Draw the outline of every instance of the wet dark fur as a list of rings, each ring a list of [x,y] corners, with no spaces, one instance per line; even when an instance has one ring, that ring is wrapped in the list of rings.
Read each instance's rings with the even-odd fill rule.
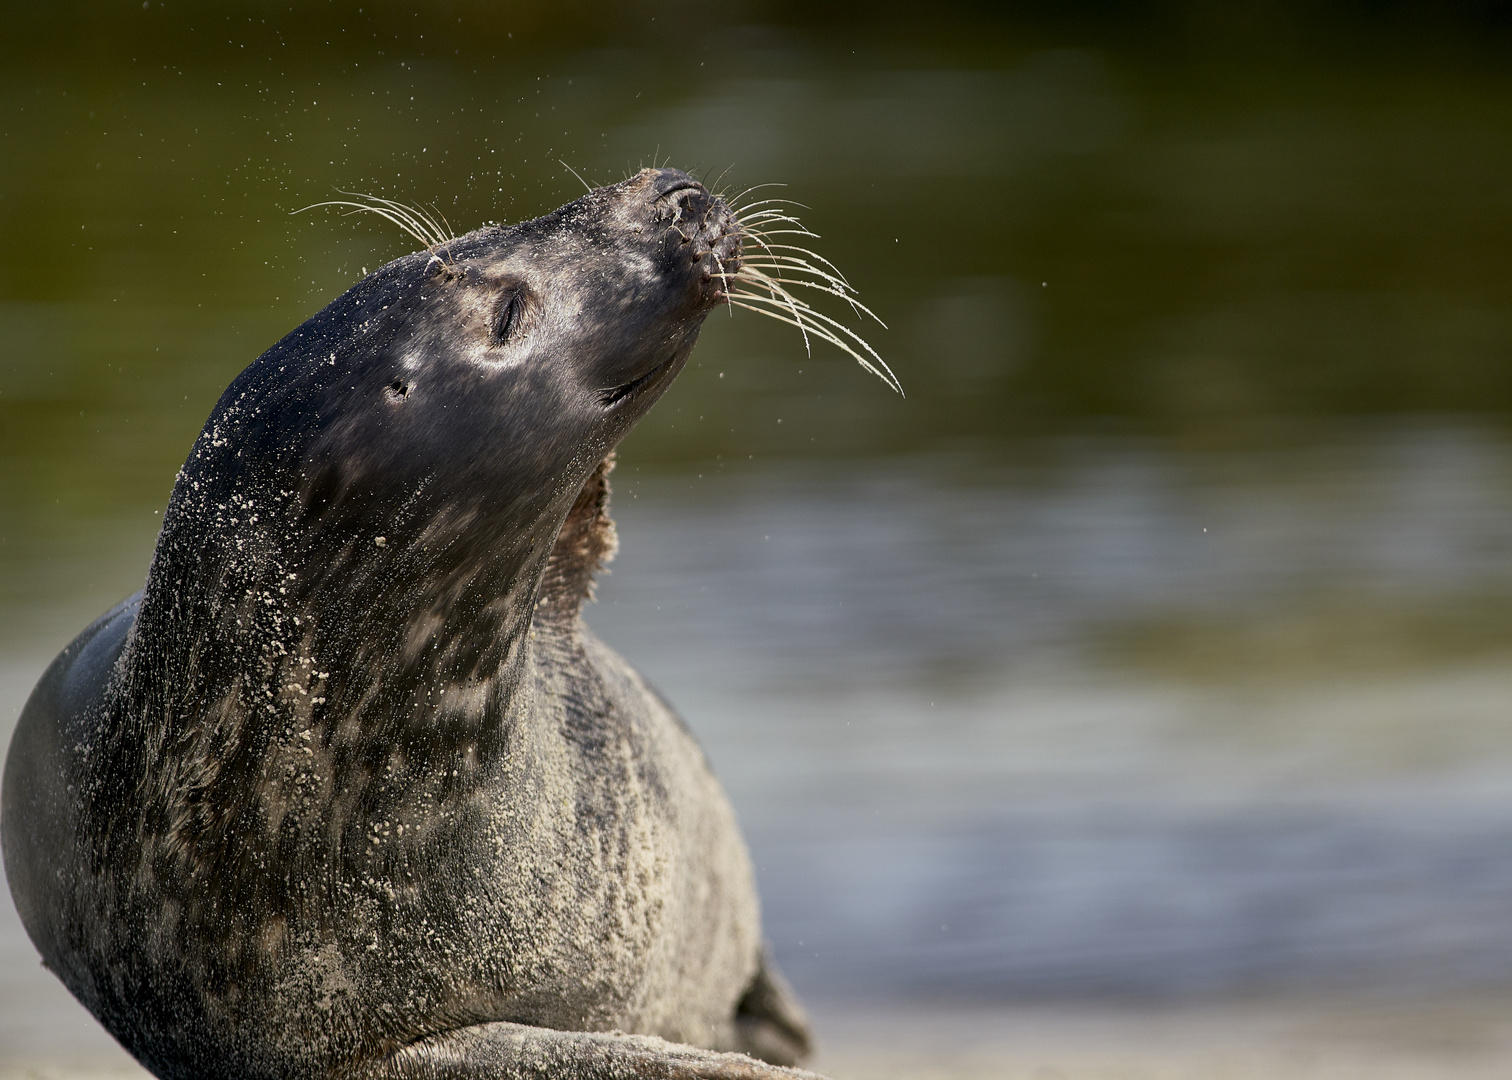
[[[145,590],[85,631],[51,666],[24,711],[7,760],[3,798],[4,855],[18,910],[46,962],[132,1053],[162,1077],[645,1075],[752,1076],[780,1072],[725,1050],[792,1064],[808,1049],[803,1016],[762,955],[750,866],[730,812],[697,747],[665,702],[581,624],[578,611],[614,542],[606,480],[612,448],[676,376],[738,258],[739,232],[727,208],[681,172],[649,170],[529,223],[480,231],[381,268],[258,359],[226,390],[177,479]]]

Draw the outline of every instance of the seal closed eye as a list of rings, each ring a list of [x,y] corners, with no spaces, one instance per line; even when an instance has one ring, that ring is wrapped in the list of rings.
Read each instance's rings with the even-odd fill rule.
[[[518,328],[523,319],[525,300],[522,288],[517,287],[508,290],[499,301],[492,328],[492,335],[496,343],[504,344]]]
[[[678,375],[708,311],[736,295],[745,235],[729,207],[684,173],[648,170],[528,223],[482,229],[382,267],[262,355],[222,395],[177,479],[144,590],[84,630],[43,675],[17,726],[3,777],[3,854],[18,911],[47,964],[133,1055],[160,1077],[754,1077],[788,1075],[810,1046],[803,1012],[764,952],[751,865],[728,803],[687,730],[646,681],[583,626],[579,609],[615,545],[607,480],[615,445]]]

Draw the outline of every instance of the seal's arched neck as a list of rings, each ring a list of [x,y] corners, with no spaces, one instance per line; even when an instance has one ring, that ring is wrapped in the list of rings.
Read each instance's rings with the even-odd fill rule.
[[[140,799],[147,811],[130,833],[111,829],[112,844],[139,845],[130,863],[147,867],[159,887],[183,898],[188,922],[219,919],[249,895],[261,896],[265,914],[297,922],[308,905],[330,903],[295,883],[332,854],[382,877],[362,832],[369,822],[407,817],[444,830],[451,819],[412,811],[452,802],[529,738],[536,682],[528,670],[536,651],[555,651],[578,634],[578,608],[590,593],[593,571],[614,552],[614,529],[606,514],[608,460],[551,504],[535,528],[491,538],[463,512],[331,548],[291,549],[289,515],[304,512],[299,500],[266,490],[195,490],[193,469],[182,474],[135,625],[117,669],[105,752],[97,757],[91,799],[95,813],[110,819],[121,805]],[[446,842],[420,833],[405,843]],[[402,844],[385,849],[402,862]]]
[[[123,669],[133,712],[154,711],[153,727],[173,729],[175,701],[216,701],[227,722],[264,728],[293,727],[329,740],[444,743],[446,731],[473,742],[508,712],[509,696],[530,682],[521,678],[531,628],[557,636],[574,631],[580,606],[591,594],[593,573],[614,553],[614,529],[606,511],[611,458],[604,459],[576,492],[565,488],[532,525],[495,520],[477,504],[425,505],[423,494],[391,515],[388,529],[336,520],[294,531],[288,517],[308,516],[309,508],[289,491],[200,489],[190,474],[182,478],[165,526]],[[199,706],[184,710],[183,720],[203,729],[207,716]],[[313,538],[303,548],[289,545],[291,534]]]

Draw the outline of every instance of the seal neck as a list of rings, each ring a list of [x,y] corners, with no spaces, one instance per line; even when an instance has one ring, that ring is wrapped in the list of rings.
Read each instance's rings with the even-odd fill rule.
[[[121,672],[125,683],[114,727],[152,759],[121,766],[187,790],[230,784],[244,789],[229,799],[201,800],[204,804],[240,805],[320,802],[391,779],[396,793],[419,772],[462,777],[504,753],[509,726],[529,714],[532,627],[551,633],[554,641],[577,633],[579,607],[591,593],[593,573],[615,550],[614,528],[607,514],[607,460],[595,470],[570,502],[566,496],[529,528],[487,520],[477,507],[455,507],[408,522],[398,513],[384,534],[308,525],[308,505],[273,485],[227,492],[196,486],[193,473],[180,476]],[[274,763],[307,748],[324,763],[307,791],[293,792],[271,771]],[[289,537],[314,537],[300,547]]]
[[[228,493],[181,474],[109,703],[103,751],[95,756],[84,796],[106,839],[95,853],[97,870],[119,877],[120,899],[173,909],[182,941],[233,940],[255,951],[274,929],[323,916],[331,859],[345,863],[344,879],[403,880],[421,845],[446,851],[488,775],[507,765],[538,719],[531,643],[533,623],[550,631],[550,651],[577,633],[577,612],[596,568],[614,547],[606,510],[608,465],[602,466],[529,529],[484,544],[485,527],[467,514],[344,544],[292,546],[287,538],[319,532],[294,527],[306,508],[274,485]],[[413,823],[402,843],[373,846],[367,831],[378,821]],[[205,958],[229,971],[260,960],[249,955]]]

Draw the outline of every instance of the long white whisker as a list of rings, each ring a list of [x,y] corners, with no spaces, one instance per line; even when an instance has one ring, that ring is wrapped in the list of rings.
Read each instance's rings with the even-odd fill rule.
[[[776,257],[782,257],[774,255],[776,250],[784,250],[800,252],[821,263],[837,278],[849,288],[850,284],[841,271],[833,263],[821,256],[805,248],[790,244],[777,243],[765,244],[761,245]]]
[[[711,190],[717,189],[727,173],[734,167],[733,163],[727,166],[715,179],[712,185],[708,185]]]
[[[896,377],[877,353],[860,335],[836,320],[806,305],[802,305],[801,309],[804,316],[819,320],[836,333],[842,334],[865,350],[875,361],[876,366],[847,346],[846,351],[850,353],[866,368],[882,378],[901,393],[901,387]],[[765,297],[749,293],[735,294],[756,302],[772,304],[794,312],[796,318],[799,307],[791,302],[791,298],[785,298],[788,302],[772,297]],[[812,326],[816,334],[820,327]]]
[[[344,213],[371,213],[381,217],[398,227],[428,250],[434,250],[435,244],[412,220],[390,208],[342,200],[331,200],[305,206],[290,213],[297,214],[306,210],[330,206],[349,208]]]
[[[428,233],[439,241],[443,236],[439,226],[429,211],[424,206],[417,206],[411,209],[413,209],[417,217],[424,222]]]
[[[760,235],[766,237],[786,235],[798,235],[818,239],[819,235],[801,227],[796,229],[763,229],[759,230],[747,227],[743,230],[752,235]]]
[[[435,229],[437,235],[443,238],[443,242],[448,242],[455,238],[449,224],[444,215],[433,202],[429,207],[424,208],[427,218]]]
[[[585,189],[591,193],[593,187],[576,170],[562,159],[559,159],[559,163],[570,172],[584,185]]]
[[[416,220],[421,223],[426,234],[432,238],[434,245],[438,246],[445,241],[445,234],[429,210],[421,206],[410,207]]]
[[[774,253],[769,250],[751,261],[752,265],[768,268],[782,269],[798,273],[806,274],[825,281],[848,293],[855,291],[849,283],[828,269],[815,266],[795,256]],[[769,259],[771,262],[760,262],[762,258]]]
[[[807,204],[803,204],[794,200],[776,198],[772,199],[759,200],[748,204],[740,208],[742,216],[757,207],[772,204],[779,204],[797,207],[804,209],[812,209]]]
[[[801,224],[791,211],[783,207],[771,206],[748,213],[742,213],[738,219],[743,223],[751,223],[768,220],[785,220],[797,224]]]
[[[368,206],[370,211],[398,224],[416,238],[429,250],[434,246],[434,239],[421,218],[402,207],[392,207],[384,205]],[[359,212],[353,208],[352,213]]]
[[[866,370],[872,373],[901,395],[903,391],[896,377],[879,357],[873,362],[858,352],[848,343],[821,325],[806,325],[801,319],[794,320],[783,313],[786,309],[773,310],[768,307],[755,307],[739,301],[747,300],[768,304],[775,303],[771,298],[736,292],[728,299],[730,304],[799,328],[806,336],[811,333],[816,337],[828,341],[852,357]],[[876,354],[865,342],[851,334],[869,353]],[[818,315],[806,307],[802,312],[806,315]]]
[[[757,300],[761,300],[766,298],[751,297],[740,293],[733,293],[727,302],[733,307],[738,307],[775,320],[797,327],[805,336],[805,342],[811,329],[814,334],[826,340],[832,340],[828,334],[822,334],[820,328],[811,328],[801,321],[764,307],[756,307],[740,302],[741,298]],[[846,347],[840,344],[841,349]]]
[[[778,182],[768,182],[750,186],[731,198],[726,200],[727,204],[734,210],[738,209],[739,200],[752,192],[769,187],[787,187],[787,184]]]
[[[801,226],[801,221],[777,208],[769,208],[739,219],[743,225],[751,225],[759,222],[786,223]]]
[[[807,277],[797,277],[792,280],[804,281],[832,292],[836,295],[847,298],[852,297],[853,291],[836,279],[813,270],[784,263],[763,262],[758,260],[749,260],[744,264],[754,269],[759,269],[774,277],[782,273],[811,275]],[[779,276],[776,280],[788,280]]]
[[[746,277],[739,280],[754,280],[759,282],[767,276],[752,266],[748,263],[744,263],[742,269],[749,269],[753,272],[747,274]],[[766,250],[768,256],[774,259],[778,257],[775,255],[758,234],[751,234],[756,240],[759,246]],[[739,272],[737,272],[737,278],[739,278]]]
[[[787,308],[792,314],[792,325],[798,328],[798,333],[803,334],[803,353],[812,357],[813,353],[813,347],[809,342],[809,328],[798,311],[800,307],[793,297],[784,294],[781,289],[776,289],[771,296],[757,296],[752,293],[732,293],[732,295],[745,295],[749,299],[761,299],[762,303],[778,304]]]
[[[779,282],[783,284],[805,287],[844,299],[858,315],[866,315],[885,329],[886,325],[873,311],[846,292],[825,284],[803,280],[768,276],[766,280]],[[753,279],[742,279],[737,272],[736,281]]]
[[[743,264],[753,270],[760,270],[777,280],[801,281],[826,290],[849,301],[854,295],[854,289],[830,275],[821,272],[811,267],[797,266],[784,262],[766,262],[759,259],[748,259]],[[798,275],[790,279],[781,277],[784,274]]]
[[[799,313],[800,302],[790,295],[779,285],[758,270],[752,269],[746,280],[750,282],[759,283],[771,293],[773,298],[780,298],[792,312],[794,319],[799,320],[798,324],[803,337],[807,355],[812,355],[811,347],[808,337],[808,330],[802,323]]]
[[[356,199],[367,200],[362,205],[381,205],[399,215],[408,222],[428,249],[433,249],[445,240],[444,236],[434,230],[435,223],[420,209],[397,201],[374,195],[337,189],[339,193]]]
[[[438,229],[434,220],[424,208],[419,206],[411,206],[390,200],[384,199],[383,204],[411,221],[420,233],[429,238],[428,248],[433,248],[443,242],[444,238]]]

